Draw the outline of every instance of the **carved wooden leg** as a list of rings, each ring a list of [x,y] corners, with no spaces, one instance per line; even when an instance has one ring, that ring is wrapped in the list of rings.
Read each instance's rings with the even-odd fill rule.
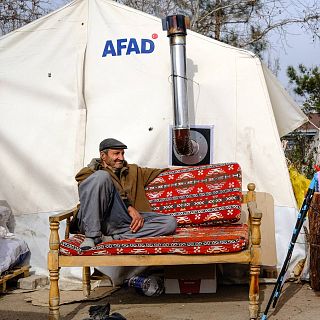
[[[49,302],[49,320],[59,320],[59,306],[60,300],[59,285],[58,280],[59,282],[59,236],[58,232],[59,228],[59,222],[54,221],[50,221],[50,232],[49,245],[50,249],[48,255],[48,267],[50,278]]]
[[[257,205],[255,201],[254,184],[249,184],[248,187],[248,207],[250,216],[249,223],[251,226],[251,240],[252,244],[251,249],[251,254],[252,256],[250,266],[250,277],[249,300],[249,305],[250,319],[257,319],[259,311],[259,279],[261,259],[261,232],[260,227],[261,223],[262,213],[257,207]]]
[[[259,282],[260,266],[255,265],[251,265],[250,268],[250,279],[249,300],[249,307],[250,319],[258,319],[259,307]]]
[[[83,269],[83,294],[87,297],[89,296],[91,291],[90,276],[90,267],[84,266]]]
[[[58,320],[60,315],[59,311],[60,297],[58,282],[59,278],[59,269],[55,270],[51,270],[49,271],[50,275],[50,281],[49,302],[49,320]]]

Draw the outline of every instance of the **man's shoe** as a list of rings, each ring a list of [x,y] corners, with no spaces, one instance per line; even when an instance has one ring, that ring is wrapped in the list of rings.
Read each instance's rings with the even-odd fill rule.
[[[95,238],[92,238],[86,237],[80,246],[80,249],[83,250],[90,250],[93,246],[94,248],[96,244],[95,243]]]

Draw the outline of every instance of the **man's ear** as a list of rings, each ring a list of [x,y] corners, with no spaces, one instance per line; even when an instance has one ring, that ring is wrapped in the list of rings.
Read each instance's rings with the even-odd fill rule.
[[[100,151],[100,157],[104,162],[106,155],[103,151]]]

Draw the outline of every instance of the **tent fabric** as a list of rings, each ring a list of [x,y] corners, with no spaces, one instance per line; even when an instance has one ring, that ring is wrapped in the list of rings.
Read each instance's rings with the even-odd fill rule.
[[[74,173],[83,163],[85,124],[86,111],[83,96],[83,63],[86,44],[86,27],[80,24],[87,19],[87,1],[78,1],[63,9],[53,13],[5,36],[0,39],[0,144],[1,155],[0,160],[1,173],[0,188],[0,199],[6,199],[14,213],[28,213],[52,211],[72,206],[77,200],[77,191],[74,185]]]
[[[44,224],[50,212],[69,209],[78,203],[77,186],[73,175],[98,154],[98,143],[106,137],[115,137],[129,146],[126,155],[128,161],[151,167],[169,167],[170,130],[173,120],[169,42],[159,19],[109,0],[76,0],[57,11],[0,38],[0,175],[0,199],[6,199],[16,215],[21,234],[27,234],[33,242],[35,236],[23,229],[24,223],[33,228]],[[287,243],[281,244],[285,230],[289,228],[286,217],[295,219],[296,204],[279,136],[293,130],[307,119],[256,56],[247,51],[229,46],[188,30],[187,41],[187,69],[190,124],[214,126],[213,153],[213,163],[238,162],[242,169],[244,190],[248,182],[255,182],[258,191],[270,193],[274,197],[277,220],[277,246],[287,248]],[[46,237],[43,230],[32,231],[38,236]],[[40,244],[35,242],[35,249]]]
[[[0,165],[2,177],[0,184],[0,197],[7,200],[15,213],[34,213],[60,210],[72,207],[78,200],[76,185],[73,178],[76,172],[96,155],[99,142],[106,137],[115,136],[129,145],[127,160],[147,166],[160,167],[168,166],[169,127],[173,122],[170,75],[170,60],[168,40],[159,19],[108,0],[78,0],[51,14],[1,38],[0,73],[1,138],[0,145],[2,155]],[[294,207],[294,199],[279,138],[278,131],[293,130],[293,116],[299,125],[304,119],[278,85],[268,86],[274,79],[268,81],[258,58],[243,50],[237,49],[189,31],[187,41],[190,122],[199,125],[214,125],[214,163],[234,161],[240,163],[244,173],[244,183],[255,181],[258,190],[269,192],[274,196],[276,204]],[[275,116],[284,105],[290,105],[290,119],[281,115],[281,129],[277,127]],[[143,40],[155,44],[152,53],[141,53]],[[104,57],[107,44],[116,47],[120,38],[122,46]],[[271,96],[281,96],[282,107],[272,103]],[[127,52],[130,40],[132,51]]]
[[[309,121],[307,116],[303,112],[297,105],[291,97],[286,90],[284,90],[279,81],[266,66],[267,65],[262,64],[262,68],[267,86],[273,109],[273,111],[277,125],[280,137],[282,137],[291,132],[305,123]]]

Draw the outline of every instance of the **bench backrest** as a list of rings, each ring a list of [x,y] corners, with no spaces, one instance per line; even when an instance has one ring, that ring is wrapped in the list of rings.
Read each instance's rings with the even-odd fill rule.
[[[196,224],[234,223],[239,221],[241,213],[242,187],[241,184],[241,169],[238,163],[225,163],[223,164],[217,164],[187,167],[172,169],[163,172],[146,187],[146,194],[151,206],[154,211],[166,214],[171,214],[176,218],[179,225]]]

